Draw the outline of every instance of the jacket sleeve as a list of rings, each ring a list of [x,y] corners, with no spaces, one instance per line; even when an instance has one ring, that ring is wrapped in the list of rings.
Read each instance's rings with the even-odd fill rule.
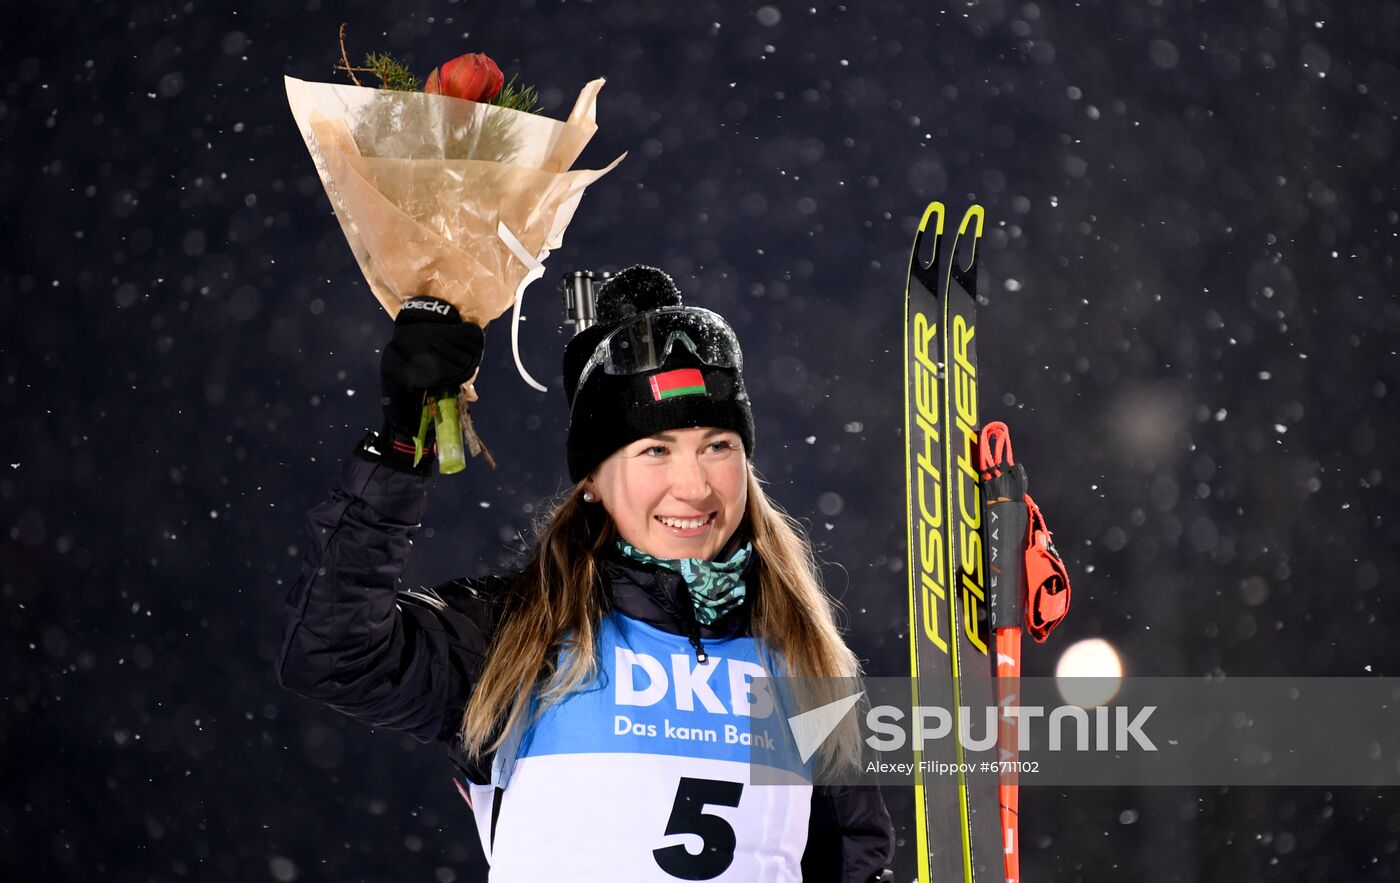
[[[398,593],[397,587],[410,547],[410,541],[426,509],[428,478],[396,471],[358,451],[347,460],[330,498],[307,513],[310,542],[301,573],[286,600],[284,634],[276,669],[281,685],[373,726],[404,732],[424,742],[453,735],[489,642],[494,604],[466,583],[450,583],[431,593]]]
[[[878,786],[843,786],[814,786],[807,846],[802,861],[803,880],[819,883],[870,883],[892,879],[886,871],[893,859],[894,843],[893,826]]]

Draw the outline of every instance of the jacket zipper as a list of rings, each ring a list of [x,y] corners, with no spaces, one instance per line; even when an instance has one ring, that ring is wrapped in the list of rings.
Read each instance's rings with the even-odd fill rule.
[[[687,638],[693,649],[698,664],[705,664],[708,660],[708,655],[702,643],[699,625],[695,617],[693,607],[683,580],[676,574],[673,592],[681,596],[678,605]]]
[[[702,644],[697,627],[692,620],[688,626],[689,633],[688,635],[689,641],[693,648],[698,664],[705,664],[708,660],[708,656]]]

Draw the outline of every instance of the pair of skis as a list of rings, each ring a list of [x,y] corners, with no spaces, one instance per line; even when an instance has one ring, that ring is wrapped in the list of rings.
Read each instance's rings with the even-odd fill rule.
[[[945,206],[933,201],[924,212],[913,244],[906,290],[904,344],[906,514],[909,555],[910,661],[915,705],[945,708],[957,719],[960,708],[985,709],[997,703],[987,559],[985,553],[976,334],[977,251],[986,212],[978,205],[965,212],[946,258],[943,253]],[[916,758],[918,773],[915,798],[918,875],[919,883],[1003,883],[1014,864],[1015,830],[1005,831],[996,773],[945,773],[966,764],[958,727],[984,728],[986,723],[957,721],[950,738],[937,740]]]

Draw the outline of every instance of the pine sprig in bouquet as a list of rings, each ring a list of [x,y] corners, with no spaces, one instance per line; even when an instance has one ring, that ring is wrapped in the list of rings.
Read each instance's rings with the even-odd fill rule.
[[[422,82],[403,64],[386,53],[369,53],[363,62],[364,66],[358,70],[373,72],[380,81],[380,88],[392,91],[422,92]],[[351,70],[347,65],[343,70]]]

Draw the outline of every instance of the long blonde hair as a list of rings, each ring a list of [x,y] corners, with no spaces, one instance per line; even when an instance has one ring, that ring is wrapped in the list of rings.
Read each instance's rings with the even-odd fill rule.
[[[606,606],[598,555],[617,534],[602,506],[584,503],[582,482],[544,515],[537,531],[539,543],[523,572],[513,581],[485,664],[462,718],[461,736],[466,753],[473,758],[498,749],[506,734],[529,712],[533,695],[541,711],[592,680],[597,673],[596,634]],[[836,623],[836,602],[822,589],[814,556],[802,526],[768,498],[751,464],[747,476],[747,519],[758,564],[759,590],[751,602],[751,634],[784,660],[788,677],[852,680],[859,675],[859,663],[842,638]],[[854,763],[859,749],[854,726],[823,745],[823,763]]]

